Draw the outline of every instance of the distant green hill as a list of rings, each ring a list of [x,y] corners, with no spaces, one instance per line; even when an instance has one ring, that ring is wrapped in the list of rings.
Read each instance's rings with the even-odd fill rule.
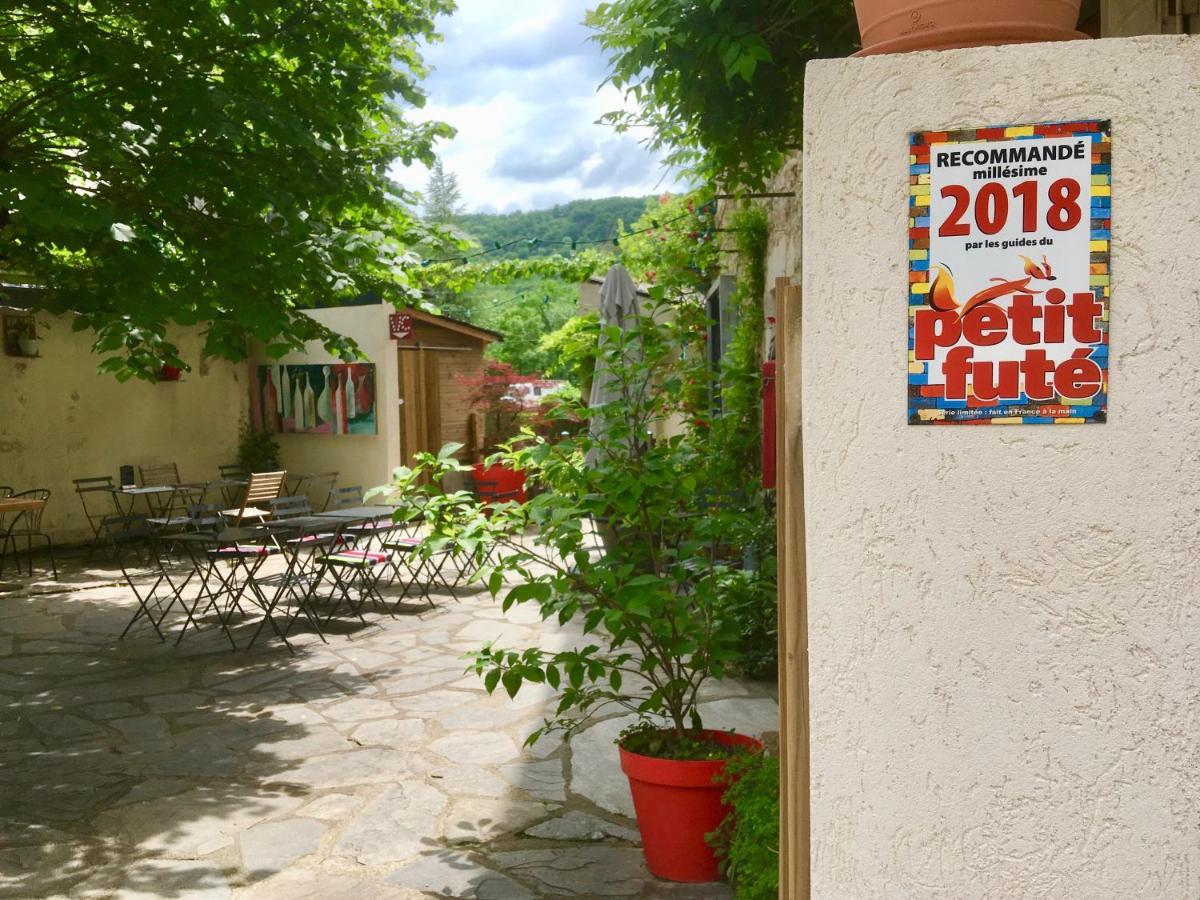
[[[613,197],[593,200],[577,200],[548,209],[504,214],[469,214],[458,217],[456,224],[480,243],[482,248],[489,249],[497,244],[538,239],[538,243],[532,246],[527,243],[517,245],[496,253],[495,258],[506,256],[518,258],[548,255],[570,250],[570,239],[581,242],[605,240],[615,236],[618,221],[624,222],[627,228],[646,211],[648,198]]]

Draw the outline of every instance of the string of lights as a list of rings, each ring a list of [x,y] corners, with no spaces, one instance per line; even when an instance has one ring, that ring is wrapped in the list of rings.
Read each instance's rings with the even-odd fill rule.
[[[631,237],[655,232],[681,221],[691,218],[695,215],[714,215],[717,207],[716,200],[702,205],[694,212],[688,212],[661,222],[652,219],[649,227],[612,236],[608,238],[588,240],[573,238],[564,238],[559,241],[547,241],[537,237],[518,239],[502,243],[497,241],[493,247],[466,254],[437,259],[422,259],[422,266],[446,263],[465,263],[518,246],[536,247],[541,246],[553,246],[559,243],[573,252],[582,247],[609,244],[619,248],[621,240]]]

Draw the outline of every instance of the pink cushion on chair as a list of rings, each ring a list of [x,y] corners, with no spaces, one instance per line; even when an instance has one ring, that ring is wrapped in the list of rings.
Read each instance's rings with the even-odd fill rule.
[[[388,559],[388,555],[384,553],[354,550],[343,550],[326,557],[326,561],[342,562],[352,564],[362,564],[373,565],[385,563]]]

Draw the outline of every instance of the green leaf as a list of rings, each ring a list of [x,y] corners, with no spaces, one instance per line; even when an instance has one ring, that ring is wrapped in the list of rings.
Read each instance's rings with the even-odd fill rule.
[[[515,670],[507,670],[502,677],[502,681],[506,691],[510,698],[514,698],[518,693],[523,682],[522,674]]]

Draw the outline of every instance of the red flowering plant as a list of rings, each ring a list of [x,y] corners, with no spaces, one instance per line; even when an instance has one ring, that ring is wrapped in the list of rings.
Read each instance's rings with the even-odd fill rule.
[[[677,196],[665,195],[649,202],[647,210],[629,229],[635,233],[622,238],[623,261],[636,282],[662,288],[662,297],[671,303],[702,296],[717,273],[720,253],[716,229],[716,202],[711,192],[702,190],[690,194]]]
[[[510,363],[488,361],[478,375],[471,376],[455,375],[456,382],[470,389],[468,404],[484,417],[484,455],[494,452],[519,433],[527,412],[539,405],[534,389],[550,387],[554,383],[541,377],[519,374]]]

